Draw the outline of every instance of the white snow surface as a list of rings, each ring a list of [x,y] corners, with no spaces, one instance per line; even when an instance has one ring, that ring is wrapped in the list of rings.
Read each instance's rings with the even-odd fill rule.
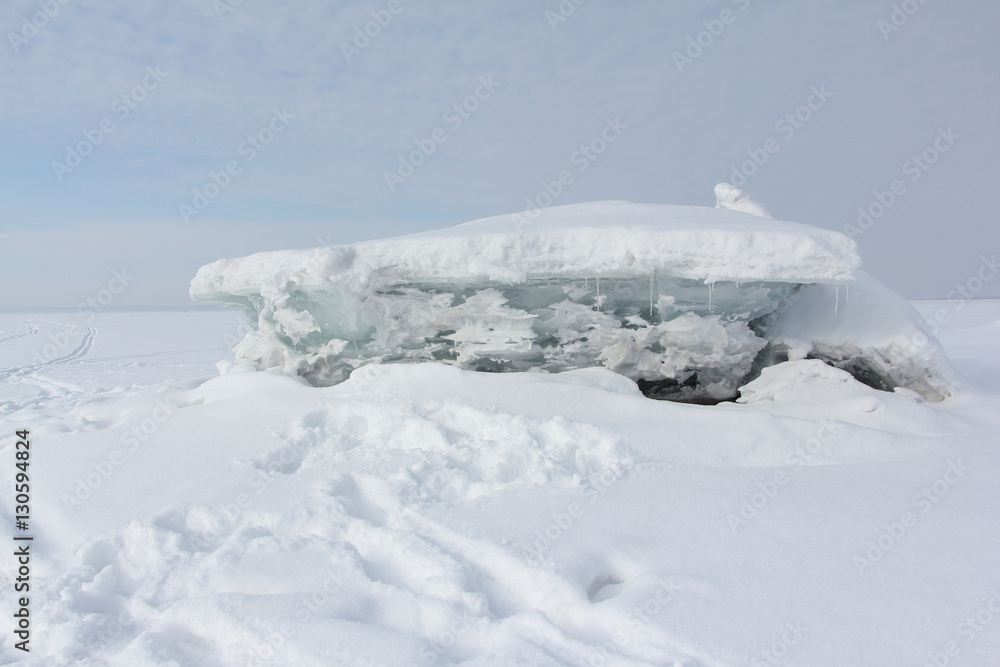
[[[868,666],[949,664],[992,665],[1000,651],[1000,496],[995,492],[1000,473],[1000,301],[918,304],[921,313],[949,316],[936,334],[964,378],[961,391],[941,403],[924,402],[913,391],[880,392],[817,360],[799,359],[772,366],[741,390],[741,402],[704,406],[649,400],[626,378],[600,367],[561,373],[478,373],[436,363],[363,366],[340,385],[322,388],[237,361],[213,366],[248,329],[234,312],[105,312],[86,320],[76,313],[0,313],[0,512],[3,634],[0,661],[49,666],[250,665],[627,665],[713,667],[753,665]],[[30,654],[14,649],[14,535],[32,535]],[[28,532],[14,527],[15,430],[30,429],[31,513]]]
[[[816,283],[848,284],[860,262],[854,241],[840,233],[796,223],[771,220],[735,210],[611,201],[601,201],[547,208],[471,221],[450,228],[348,245],[261,253],[242,258],[218,260],[201,268],[191,283],[191,298],[212,301],[230,295],[264,295],[293,286],[303,288],[326,288],[335,283],[364,292],[372,282],[386,284],[441,280],[524,282],[530,277],[647,277],[656,272],[671,277],[704,281]]]

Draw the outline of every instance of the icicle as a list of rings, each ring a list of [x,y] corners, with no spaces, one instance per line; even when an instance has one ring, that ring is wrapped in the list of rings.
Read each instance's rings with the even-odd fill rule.
[[[708,310],[710,314],[713,309],[712,303],[713,299],[714,285],[714,281],[709,283],[709,295]]]
[[[649,306],[650,324],[653,320],[654,294],[655,285],[654,287],[655,275],[655,271],[650,273],[649,292]]]
[[[839,307],[839,285],[835,285],[835,317],[839,316],[838,315]]]
[[[599,275],[596,279],[596,300],[595,302],[597,306],[598,311],[602,310],[601,309],[601,303],[600,284],[600,280]]]
[[[845,301],[849,303],[850,286],[849,284],[845,287],[846,293],[846,297]]]

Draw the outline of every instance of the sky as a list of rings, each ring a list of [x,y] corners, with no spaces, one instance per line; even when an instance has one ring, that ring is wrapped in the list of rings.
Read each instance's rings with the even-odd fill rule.
[[[1000,227],[990,193],[1000,180],[1000,39],[1000,4],[990,0],[724,0],[697,2],[581,0],[396,0],[266,3],[259,0],[6,0],[0,9],[0,274],[4,287],[0,307],[75,307],[96,295],[113,293],[113,306],[189,305],[188,284],[200,265],[223,257],[399,235],[525,209],[535,203],[567,204],[595,200],[714,206],[713,185],[724,180],[740,186],[778,218],[843,231],[855,236],[866,270],[908,298],[1000,297],[994,259],[1000,252]],[[552,185],[564,170],[573,178],[563,187]]]

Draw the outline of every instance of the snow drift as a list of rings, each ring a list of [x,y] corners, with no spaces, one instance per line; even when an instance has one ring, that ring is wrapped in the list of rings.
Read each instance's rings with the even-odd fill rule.
[[[215,262],[200,268],[189,290],[195,300],[224,302],[245,308],[257,327],[236,348],[237,359],[303,376],[315,385],[336,385],[365,363],[438,361],[480,371],[561,371],[602,365],[632,379],[648,396],[709,403],[734,398],[740,386],[773,362],[810,356],[835,364],[877,388],[909,387],[936,401],[950,393],[949,372],[940,349],[907,304],[870,278],[856,279],[860,261],[853,241],[840,233],[765,217],[766,211],[735,188],[720,183],[717,208],[602,202],[570,205],[477,220],[446,229],[349,245],[263,253]]]

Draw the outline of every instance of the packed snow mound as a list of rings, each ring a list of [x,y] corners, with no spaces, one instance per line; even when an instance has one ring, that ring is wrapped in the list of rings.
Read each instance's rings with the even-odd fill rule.
[[[760,325],[805,286],[847,286],[860,263],[854,242],[840,233],[728,209],[605,202],[594,202],[476,220],[446,229],[343,246],[265,253],[212,263],[199,270],[190,287],[193,299],[242,305],[257,326],[236,348],[237,359],[303,376],[315,385],[336,385],[365,363],[438,361],[477,371],[563,371],[602,365],[637,382],[647,396],[710,403],[734,398],[740,385],[753,378],[772,351]],[[918,376],[920,363],[904,356],[891,357],[887,384],[915,383],[938,387]],[[748,202],[738,190],[722,188],[722,198],[736,206]],[[861,344],[854,350],[861,355],[870,351]]]
[[[764,207],[752,199],[743,191],[727,183],[718,183],[715,188],[715,193],[717,200],[717,208],[740,211],[754,215],[767,218],[772,217]]]
[[[651,274],[710,283],[723,281],[845,284],[853,281],[852,271],[860,265],[855,243],[844,234],[796,223],[764,219],[734,210],[603,201],[562,206],[477,220],[444,229],[341,246],[260,253],[243,258],[219,260],[201,268],[190,286],[192,298],[207,300],[253,295],[291,283],[301,289],[343,286],[357,290],[389,285],[442,281],[522,283],[541,278],[648,278]]]
[[[795,361],[788,361],[763,369],[759,377],[740,388],[740,397],[736,402],[743,403],[783,400],[794,397],[804,390],[809,390],[818,385],[826,387],[852,386],[857,384],[855,379],[847,372],[816,359],[803,359]]]
[[[865,272],[858,270],[855,284],[844,290],[833,286],[813,285],[804,287],[775,312],[760,322],[759,330],[771,343],[770,353],[778,360],[812,358],[821,360],[845,370],[873,387],[886,390],[902,387],[913,390],[930,400],[939,400],[953,393],[957,379],[940,344],[934,337],[919,314],[908,302]]]

